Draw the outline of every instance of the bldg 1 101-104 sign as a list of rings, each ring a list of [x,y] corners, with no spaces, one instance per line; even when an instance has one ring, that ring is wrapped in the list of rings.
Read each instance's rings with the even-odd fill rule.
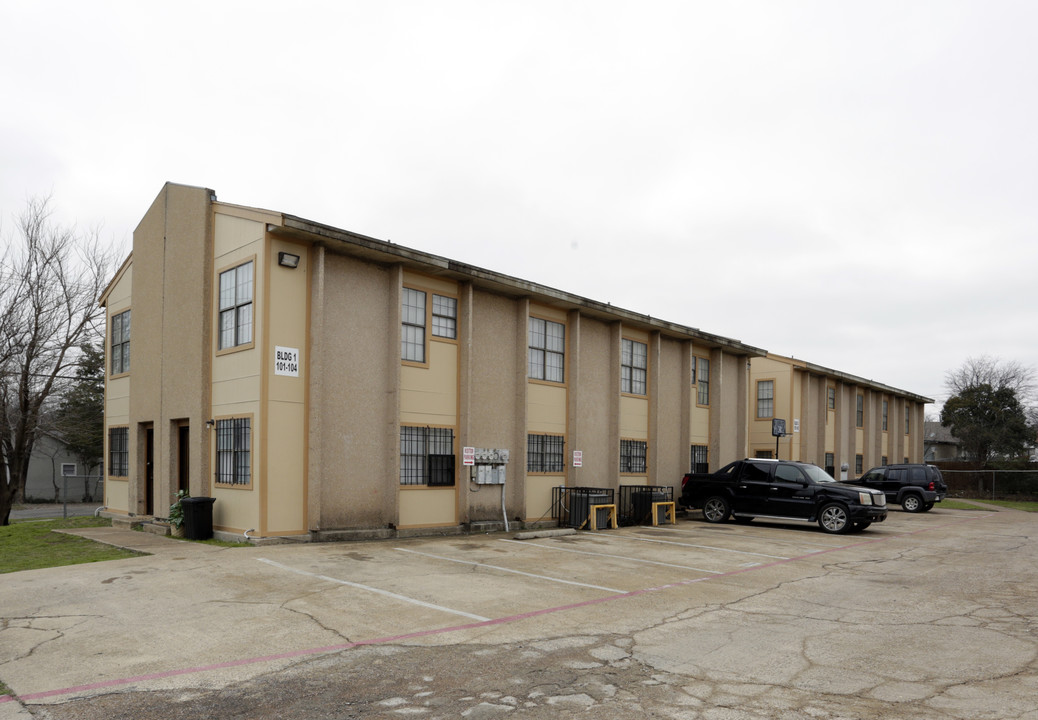
[[[298,348],[294,348],[275,346],[275,353],[274,374],[278,375],[295,377],[299,377],[299,352]]]

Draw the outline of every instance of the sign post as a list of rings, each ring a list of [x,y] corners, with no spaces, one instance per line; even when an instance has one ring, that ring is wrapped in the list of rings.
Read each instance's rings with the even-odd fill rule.
[[[774,418],[772,421],[772,434],[776,439],[776,451],[775,456],[777,460],[779,456],[779,440],[786,435],[785,428],[785,419]]]

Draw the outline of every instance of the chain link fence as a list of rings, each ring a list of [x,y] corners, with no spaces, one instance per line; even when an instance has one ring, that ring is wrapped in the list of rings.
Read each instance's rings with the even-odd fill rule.
[[[1038,501],[1038,466],[1028,469],[992,469],[956,467],[938,463],[943,477],[948,487],[949,496],[966,498],[998,500]]]

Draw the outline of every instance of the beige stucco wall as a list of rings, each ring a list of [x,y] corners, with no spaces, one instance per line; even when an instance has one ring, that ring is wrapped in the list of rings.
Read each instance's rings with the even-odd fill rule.
[[[210,190],[169,184],[164,187],[134,232],[130,393],[130,478],[127,496],[130,513],[147,513],[146,427],[154,428],[154,488],[152,512],[164,518],[175,491],[177,463],[174,428],[182,423],[190,427],[190,487],[193,495],[208,494],[206,487],[209,450],[203,424],[208,415],[208,394],[203,388],[210,375],[209,333],[212,321],[209,312],[211,255]]]
[[[396,504],[399,481],[399,380],[400,374],[399,301],[401,282],[399,268],[388,268],[324,251],[323,267],[316,266],[311,303],[320,328],[312,332],[310,363],[319,380],[311,394],[310,431],[310,492],[317,494],[310,506],[309,523],[312,530],[383,527],[397,522]]]
[[[574,351],[577,370],[569,379],[574,386],[571,403],[569,450],[581,450],[583,454],[583,467],[569,469],[567,485],[587,487],[608,487],[617,485],[619,461],[619,427],[618,423],[620,378],[619,373],[619,326],[582,316],[579,321],[579,348]]]
[[[105,375],[107,379],[105,386],[105,400],[104,465],[109,469],[109,440],[107,427],[130,426],[130,376],[125,374],[112,378],[110,350],[112,317],[128,310],[131,311],[131,348],[130,367],[134,368],[133,341],[136,329],[133,322],[132,301],[132,264],[127,264],[122,273],[109,289],[106,301],[106,326]],[[115,477],[107,475],[104,490],[105,494],[104,503],[109,510],[125,514],[130,511],[129,498],[129,477]]]

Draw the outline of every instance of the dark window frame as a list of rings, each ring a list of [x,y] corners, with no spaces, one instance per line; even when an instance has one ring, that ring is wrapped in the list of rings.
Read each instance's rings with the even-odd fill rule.
[[[455,485],[456,464],[454,450],[454,428],[444,427],[400,425],[400,485],[408,487],[451,487]]]
[[[129,427],[110,427],[108,437],[108,470],[107,475],[113,477],[128,477],[129,463],[129,449],[128,445]]]
[[[564,384],[565,378],[566,324],[530,315],[528,327],[528,379]]]
[[[127,309],[111,317],[110,346],[110,376],[126,374],[130,371],[130,346],[131,310]]]
[[[621,349],[621,392],[627,394],[647,397],[648,347],[647,343],[627,338],[622,338]]]
[[[565,439],[563,435],[543,434],[532,434],[527,435],[527,473],[547,473],[558,474],[565,471]]]
[[[216,458],[215,481],[216,485],[237,487],[250,486],[252,481],[251,468],[251,416],[216,419]]]
[[[218,275],[217,299],[218,307],[217,326],[218,350],[228,350],[253,345],[255,338],[255,317],[254,306],[256,277],[254,260],[249,260],[222,271]],[[225,281],[232,277],[233,287],[225,288]],[[244,274],[247,267],[249,276],[246,280],[239,276]],[[228,292],[233,290],[233,297],[228,297]]]
[[[647,440],[620,439],[620,474],[647,474]]]

